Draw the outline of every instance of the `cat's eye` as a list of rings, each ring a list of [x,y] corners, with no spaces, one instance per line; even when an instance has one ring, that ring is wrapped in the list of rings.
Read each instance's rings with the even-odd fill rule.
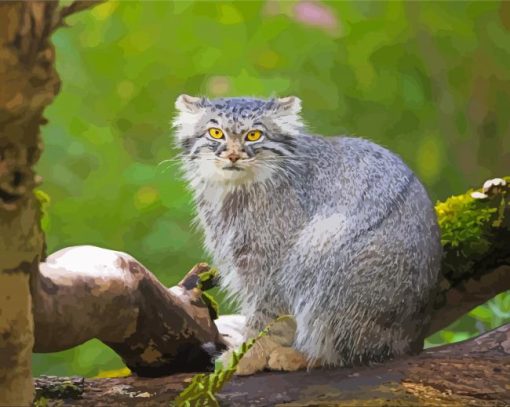
[[[251,142],[258,141],[262,136],[262,132],[258,130],[252,130],[246,134],[246,140]]]
[[[224,135],[223,131],[217,128],[210,128],[208,131],[209,134],[212,138],[217,139],[222,139]]]

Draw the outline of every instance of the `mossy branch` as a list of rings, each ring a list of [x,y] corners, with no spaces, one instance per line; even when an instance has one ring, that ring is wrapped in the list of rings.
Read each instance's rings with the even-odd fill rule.
[[[428,334],[432,334],[448,325],[477,306],[484,303],[499,293],[510,289],[510,176],[487,181],[482,188],[451,197],[444,202],[437,203],[436,210],[441,230],[444,253],[441,275],[433,308],[432,321]]]

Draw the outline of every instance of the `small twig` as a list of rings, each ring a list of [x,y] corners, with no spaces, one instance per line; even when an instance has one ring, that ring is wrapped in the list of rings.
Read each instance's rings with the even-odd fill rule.
[[[73,14],[80,12],[104,2],[106,0],[76,0],[69,5],[64,7],[63,7],[58,11],[56,15],[52,26],[53,30],[66,25],[64,19]]]
[[[72,14],[85,10],[105,1],[106,0],[76,0],[69,5],[60,9],[60,14],[61,20]]]

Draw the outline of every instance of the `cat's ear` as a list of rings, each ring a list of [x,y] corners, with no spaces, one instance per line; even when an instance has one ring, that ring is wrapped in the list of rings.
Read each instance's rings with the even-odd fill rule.
[[[204,106],[205,102],[205,98],[196,97],[184,94],[182,94],[176,99],[175,106],[177,110],[183,113],[198,113]]]
[[[177,141],[182,143],[185,139],[190,137],[194,134],[197,121],[199,121],[202,113],[204,112],[209,100],[205,98],[196,97],[184,94],[183,94],[176,99],[175,104],[176,112],[172,121],[172,126],[175,130],[174,134]]]
[[[279,98],[274,100],[275,106],[275,112],[280,115],[296,115],[300,113],[301,109],[301,99],[295,96],[289,96],[287,97]]]
[[[301,106],[301,100],[295,96],[285,97],[272,99],[268,102],[267,107],[270,116],[273,121],[279,128],[283,134],[292,135],[299,134],[305,126],[302,117],[300,116]]]

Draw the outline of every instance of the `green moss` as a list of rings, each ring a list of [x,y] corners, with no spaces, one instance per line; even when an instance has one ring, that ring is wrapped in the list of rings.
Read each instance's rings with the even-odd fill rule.
[[[40,223],[42,231],[46,231],[48,227],[49,223],[48,208],[50,204],[51,200],[48,194],[43,191],[39,189],[34,190],[34,192],[36,198],[40,204],[41,212],[41,219]]]
[[[73,399],[80,398],[84,390],[84,379],[79,377],[69,378],[61,378],[50,376],[42,376],[36,380],[36,400],[44,404],[44,399]]]
[[[474,264],[487,257],[494,248],[495,234],[500,232],[501,228],[506,225],[509,211],[507,195],[509,190],[508,185],[499,192],[485,199],[474,199],[471,195],[473,189],[464,194],[451,197],[444,202],[438,202],[435,209],[438,216],[438,220],[441,231],[441,239],[445,252],[445,258],[443,264],[443,268],[446,278],[455,279],[455,275],[464,275],[470,271],[475,271]],[[510,177],[506,177],[507,183],[510,184]]]
[[[214,268],[210,268],[209,271],[205,272],[199,274],[199,278],[200,280],[196,287],[200,288],[202,290],[208,290],[216,286],[218,284],[216,284],[218,276],[218,270]]]
[[[497,211],[497,208],[487,206],[488,202],[474,199],[470,196],[470,192],[466,194],[452,197],[442,203],[436,204],[436,210],[442,235],[442,242],[443,246],[449,246],[453,248],[463,248],[468,250],[469,254],[477,254],[485,252],[489,246],[489,242],[484,237],[489,222]]]
[[[210,316],[213,320],[218,318],[219,312],[219,304],[211,294],[204,292],[202,294],[202,299],[207,306],[208,307]]]
[[[34,400],[34,407],[47,407],[48,405],[48,399],[44,397],[37,398],[39,399]]]
[[[199,281],[196,287],[204,291],[208,290],[216,286],[217,279],[218,273],[217,269],[211,268],[209,271],[199,274]],[[211,317],[211,319],[217,319],[219,314],[219,304],[211,294],[204,292],[202,294],[202,299],[207,306]]]

